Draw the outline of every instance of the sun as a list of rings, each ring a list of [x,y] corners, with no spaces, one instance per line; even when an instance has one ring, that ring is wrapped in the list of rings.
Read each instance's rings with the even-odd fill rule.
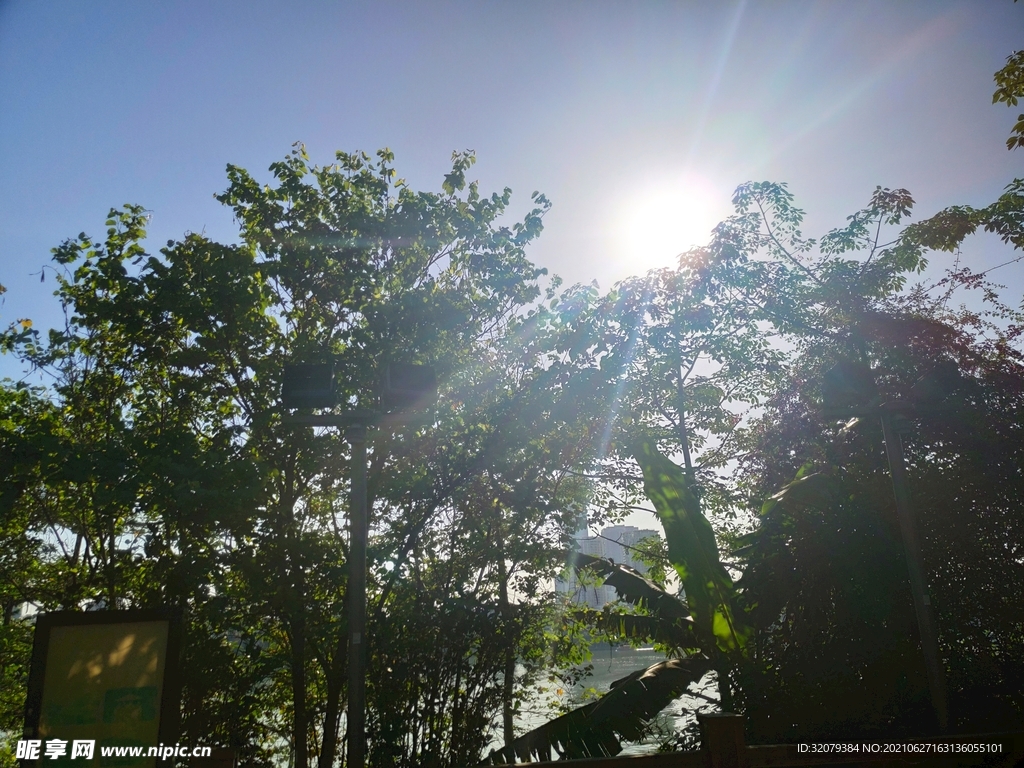
[[[665,179],[635,187],[619,204],[613,224],[616,250],[625,267],[634,274],[640,274],[650,269],[676,265],[676,256],[694,246],[706,244],[710,240],[711,231],[728,213],[728,197],[706,180],[696,175],[688,174],[672,179]]]

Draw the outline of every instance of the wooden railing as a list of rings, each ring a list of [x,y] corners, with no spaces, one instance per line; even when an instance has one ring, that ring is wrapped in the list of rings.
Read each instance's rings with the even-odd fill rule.
[[[672,752],[630,757],[618,757],[532,763],[529,768],[780,768],[794,766],[869,766],[873,768],[900,767],[918,765],[928,768],[944,768],[956,766],[988,766],[1006,768],[1024,764],[1024,732],[974,734],[939,737],[928,740],[880,742],[869,740],[850,743],[846,751],[823,751],[831,748],[821,744],[745,745],[743,715],[722,714],[698,716],[702,728],[704,749],[696,752]],[[980,747],[985,751],[969,751]]]

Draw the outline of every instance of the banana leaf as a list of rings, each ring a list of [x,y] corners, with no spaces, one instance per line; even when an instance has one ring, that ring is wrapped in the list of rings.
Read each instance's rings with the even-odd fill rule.
[[[592,571],[603,579],[605,583],[613,587],[622,599],[634,605],[641,605],[650,613],[671,620],[690,620],[690,614],[684,603],[633,568],[604,558],[578,553],[574,557],[574,564],[577,570],[587,569]]]
[[[831,485],[833,480],[828,474],[823,472],[807,473],[808,467],[803,467],[794,479],[762,504],[761,518],[767,518],[776,513],[776,509],[786,508],[789,514],[799,509],[818,506],[828,506],[833,502]]]
[[[659,616],[616,613],[606,609],[601,611],[580,609],[573,612],[573,616],[582,623],[594,627],[607,634],[628,641],[642,641],[655,642],[680,650],[693,648],[699,645],[692,631],[692,619],[671,621]]]
[[[689,489],[683,470],[660,453],[652,441],[642,440],[634,444],[632,452],[643,473],[645,493],[654,505],[664,527],[669,558],[681,580],[697,634],[713,639],[719,649],[726,652],[742,650],[751,631],[735,608],[735,590],[733,582],[720,560],[714,532],[710,523],[702,513],[697,499]]]
[[[584,569],[592,571],[615,589],[621,599],[646,610],[648,615],[624,614],[614,613],[606,609],[601,611],[581,609],[574,612],[578,617],[604,631],[628,640],[643,639],[661,643],[677,649],[691,648],[698,645],[692,631],[693,621],[685,604],[676,596],[671,594],[636,570],[628,566],[606,559],[584,554],[576,554],[574,564],[578,572]]]
[[[614,756],[622,750],[621,740],[634,741],[642,738],[645,725],[662,709],[685,692],[689,685],[700,680],[711,668],[711,663],[701,656],[684,659],[671,659],[637,671],[613,683],[610,691],[596,701],[565,714],[523,735],[505,747],[491,752],[480,765],[497,765],[528,761],[546,761],[554,759],[576,759]]]

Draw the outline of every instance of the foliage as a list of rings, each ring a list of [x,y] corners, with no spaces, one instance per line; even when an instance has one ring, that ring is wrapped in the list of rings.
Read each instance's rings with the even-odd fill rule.
[[[371,641],[369,707],[372,762],[384,765],[464,763],[478,758],[502,709],[510,717],[541,660],[545,594],[538,587],[562,561],[568,521],[587,487],[564,471],[590,451],[591,434],[553,412],[565,401],[563,372],[524,352],[549,322],[528,304],[539,296],[541,274],[523,250],[539,232],[548,203],[540,194],[522,222],[500,225],[511,192],[484,196],[464,177],[474,157],[458,153],[439,193],[414,192],[394,174],[391,155],[337,154],[336,165],[313,167],[299,145],[272,168],[276,183],[262,186],[243,169],[228,166],[229,188],[217,198],[233,209],[241,230],[241,243],[227,246],[192,233],[151,255],[143,246],[148,214],[138,205],[111,212],[103,240],[82,235],[55,248],[59,298],[67,313],[66,326],[44,339],[34,332],[4,337],[26,363],[52,376],[52,387],[42,396],[4,392],[15,415],[2,440],[8,470],[0,495],[15,524],[10,534],[41,572],[17,597],[48,608],[186,605],[184,741],[237,747],[248,763],[289,760],[300,768],[315,759],[324,768],[339,762],[347,666],[345,494],[352,456],[341,435],[282,426],[277,404],[284,361],[334,360],[345,407],[375,407],[378,377],[390,361],[432,363],[443,383],[439,404],[417,425],[381,429],[369,447]],[[399,745],[391,739],[398,727],[411,736]],[[26,409],[30,404],[47,417],[34,422]],[[519,657],[527,659],[526,676],[514,672]],[[38,549],[44,529],[54,550]]]
[[[765,504],[760,525],[747,553],[748,563],[742,582],[755,625],[761,629],[755,650],[761,663],[743,666],[741,690],[752,732],[760,739],[783,743],[793,738],[920,734],[928,731],[930,714],[922,660],[917,643],[898,527],[892,513],[891,489],[880,465],[866,484],[861,476],[810,474],[793,481]]]
[[[666,590],[664,586],[651,581],[642,574],[626,565],[614,563],[606,559],[578,553],[574,554],[574,566],[578,569],[589,569],[602,579],[604,583],[613,587],[622,599],[641,608],[648,614],[668,621],[677,625],[681,622],[688,624],[693,622],[691,614],[684,603]],[[689,643],[680,643],[677,647],[686,647]]]
[[[955,206],[945,209],[934,216],[909,226],[901,233],[897,248],[905,254],[918,257],[926,249],[955,252],[966,238],[980,229],[997,234],[1004,243],[1010,243],[1016,248],[1024,248],[1024,179],[1014,179],[995,202],[981,209],[976,209],[969,206]]]
[[[732,580],[721,563],[713,529],[701,512],[695,496],[687,489],[685,476],[680,468],[658,452],[650,442],[639,442],[634,449],[634,455],[643,472],[645,493],[655,505],[664,527],[669,559],[677,572],[697,635],[708,639],[702,642],[709,651],[712,644],[723,651],[740,651],[745,643],[748,631],[737,615],[735,609],[735,595]]]
[[[695,631],[688,644],[676,634],[675,646],[715,657],[722,650],[706,640],[712,610],[720,611],[718,640],[733,639],[731,661],[717,669],[723,705],[747,712],[753,739],[779,740],[921,733],[930,715],[880,430],[870,424],[831,425],[820,416],[820,382],[828,368],[845,359],[863,360],[875,366],[883,396],[924,396],[913,384],[943,359],[973,381],[985,367],[1006,381],[1017,381],[1022,358],[1017,346],[1024,316],[999,302],[997,291],[968,269],[955,268],[933,286],[907,286],[908,276],[925,269],[929,250],[952,250],[982,226],[1020,245],[1019,191],[1013,184],[997,203],[981,210],[954,209],[898,231],[914,202],[905,190],[877,189],[866,207],[820,239],[807,239],[800,231],[803,216],[783,184],[742,184],[734,198],[736,213],[717,227],[708,246],[683,254],[678,271],[663,270],[619,285],[603,300],[584,288],[569,293],[562,308],[565,356],[585,374],[600,371],[604,382],[595,388],[610,405],[603,454],[593,473],[608,482],[603,498],[610,508],[635,509],[641,480],[629,467],[639,465],[645,494],[665,524],[670,561],[680,570]],[[977,652],[979,634],[1001,638],[981,657],[992,702],[984,716],[1008,724],[1021,715],[1013,692],[1019,673],[1012,659],[1024,625],[986,574],[1019,571],[1015,550],[963,553],[963,545],[942,533],[942,514],[965,514],[951,499],[969,505],[972,528],[1005,527],[1011,515],[998,489],[1010,478],[955,446],[957,423],[1016,424],[1018,405],[991,390],[998,410],[945,419],[945,437],[908,450],[916,457],[911,469],[942,474],[944,495],[928,495],[929,567],[947,575],[944,588],[959,596],[941,604],[947,664],[962,663],[961,647]],[[671,638],[659,615],[605,613],[592,617],[595,626],[625,638]],[[743,546],[730,563],[745,570],[736,590],[719,560],[713,529],[700,508],[704,504],[724,522],[731,509],[736,523],[722,538]],[[599,565],[626,601],[641,603],[652,584]],[[974,716],[965,704],[981,694],[958,675],[957,714],[965,724]],[[581,746],[551,723],[531,734],[541,742]],[[986,309],[947,308],[961,291],[980,293]],[[955,485],[989,488],[970,501]],[[757,519],[744,524],[742,506],[762,510]],[[727,614],[745,631],[728,632]],[[663,443],[684,466],[663,456]],[[719,471],[741,469],[732,482]],[[582,709],[572,723],[588,722]]]
[[[622,749],[621,741],[638,741],[646,736],[653,718],[670,703],[703,678],[712,667],[711,661],[699,651],[700,640],[694,631],[692,618],[684,602],[630,567],[593,556],[575,552],[572,563],[582,579],[592,573],[611,586],[632,609],[629,613],[608,605],[601,611],[573,607],[563,617],[563,626],[581,623],[591,629],[591,636],[659,643],[674,658],[638,670],[612,683],[610,691],[591,703],[575,708],[492,751],[483,764],[500,764],[526,760],[574,759],[617,755]]]
[[[1024,51],[1016,51],[1008,57],[1006,65],[995,73],[994,77],[997,87],[992,99],[993,103],[1004,103],[1008,106],[1017,106],[1019,98],[1024,97]],[[1010,136],[1006,141],[1007,148],[1011,150],[1024,145],[1024,115],[1019,115]]]
[[[706,659],[670,659],[634,673],[615,682],[610,692],[597,701],[563,715],[547,724],[524,735],[510,745],[492,753],[487,763],[492,764],[551,760],[554,753],[560,759],[577,759],[613,756],[621,751],[620,739],[638,740],[643,736],[642,724],[651,718],[698,680],[711,668]]]
[[[748,706],[769,697],[774,708],[750,707],[759,737],[774,740],[792,737],[794,725],[822,737],[872,733],[922,733],[931,728],[927,696],[890,481],[877,421],[867,419],[841,427],[821,418],[813,383],[835,358],[824,350],[803,356],[790,387],[781,393],[755,431],[755,446],[744,473],[760,490],[782,485],[785,467],[806,465],[805,474],[764,505],[758,530],[749,539],[742,588],[762,631],[757,651],[765,669],[748,678]],[[940,359],[952,360],[963,374],[945,394],[947,409],[901,425],[933,604],[937,606],[953,716],[964,727],[1014,726],[1024,709],[1019,695],[1023,672],[1017,661],[1024,615],[1002,597],[1024,578],[1014,545],[1021,521],[1015,491],[1020,482],[1019,398],[1024,377],[1021,356],[1003,338],[980,344],[969,326],[898,315],[876,317],[860,327],[859,341],[875,363],[875,375],[884,399],[919,399],[923,388],[914,384]],[[788,462],[766,462],[762,455],[789,456]]]

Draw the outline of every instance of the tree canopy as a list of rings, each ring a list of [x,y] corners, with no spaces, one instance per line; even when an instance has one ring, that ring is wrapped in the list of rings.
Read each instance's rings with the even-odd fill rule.
[[[549,417],[560,402],[558,373],[522,353],[538,315],[541,271],[528,261],[523,250],[538,233],[548,204],[541,194],[523,221],[499,224],[511,192],[483,196],[465,177],[473,155],[457,154],[439,193],[415,193],[394,175],[391,153],[339,155],[330,167],[311,166],[301,145],[271,168],[275,183],[262,186],[241,168],[228,166],[229,188],[218,198],[234,210],[241,242],[228,246],[193,233],[151,255],[144,246],[147,211],[136,205],[112,211],[102,240],[82,235],[55,248],[59,298],[68,315],[65,329],[8,340],[28,364],[51,376],[46,391],[20,386],[4,391],[4,504],[6,612],[26,599],[43,608],[182,606],[188,608],[183,729],[191,741],[235,746],[257,763],[286,755],[298,765],[336,763],[346,695],[346,493],[350,449],[332,430],[295,429],[282,424],[278,402],[283,363],[333,360],[347,406],[375,407],[380,375],[390,362],[430,362],[443,382],[441,400],[418,426],[376,430],[368,456],[370,509],[371,760],[383,764],[472,762],[491,737],[494,714],[513,709],[548,650],[541,641],[550,608],[542,585],[560,566],[584,485],[566,471],[582,461],[592,441],[577,424]]]
[[[750,182],[736,188],[731,215],[674,266],[625,280],[603,294],[595,285],[561,288],[526,256],[550,204],[540,193],[522,220],[508,222],[511,190],[486,195],[467,177],[474,155],[456,152],[438,192],[416,192],[396,175],[392,153],[337,153],[334,164],[317,167],[297,144],[262,183],[244,169],[228,165],[228,188],[216,198],[233,211],[239,242],[224,244],[194,233],[147,251],[148,211],[135,204],[111,211],[100,239],[81,233],[52,251],[65,326],[42,334],[26,320],[10,325],[0,344],[45,378],[46,386],[6,383],[0,389],[0,732],[19,729],[31,632],[20,606],[74,610],[175,605],[186,609],[182,741],[236,747],[248,764],[343,765],[347,654],[349,444],[336,431],[285,425],[279,400],[285,362],[333,363],[343,408],[377,408],[380,376],[390,363],[428,363],[439,373],[440,398],[418,421],[376,429],[369,443],[369,762],[375,766],[466,765],[487,760],[616,754],[660,708],[700,681],[716,680],[720,706],[745,712],[753,741],[915,735],[930,728],[927,688],[881,430],[872,418],[831,418],[821,403],[830,370],[858,366],[875,404],[897,399],[940,407],[899,423],[957,729],[1018,725],[1024,717],[1024,633],[1021,492],[1024,309],[960,256],[969,235],[982,230],[1024,249],[1024,180],[1014,180],[991,206],[954,206],[909,225],[914,202],[908,190],[879,188],[846,223],[814,239],[802,233],[804,215],[784,183]],[[570,556],[580,520],[618,519],[640,507],[657,514],[666,532],[659,573],[673,572],[680,590],[614,563],[577,557],[574,566],[614,585],[623,603],[598,613],[560,604],[549,587]],[[524,734],[520,712],[540,672],[579,662],[594,636],[656,643],[672,658],[626,678],[605,697]],[[1020,62],[1016,53],[997,76],[996,102],[1017,103]],[[926,268],[954,253],[938,278]]]

